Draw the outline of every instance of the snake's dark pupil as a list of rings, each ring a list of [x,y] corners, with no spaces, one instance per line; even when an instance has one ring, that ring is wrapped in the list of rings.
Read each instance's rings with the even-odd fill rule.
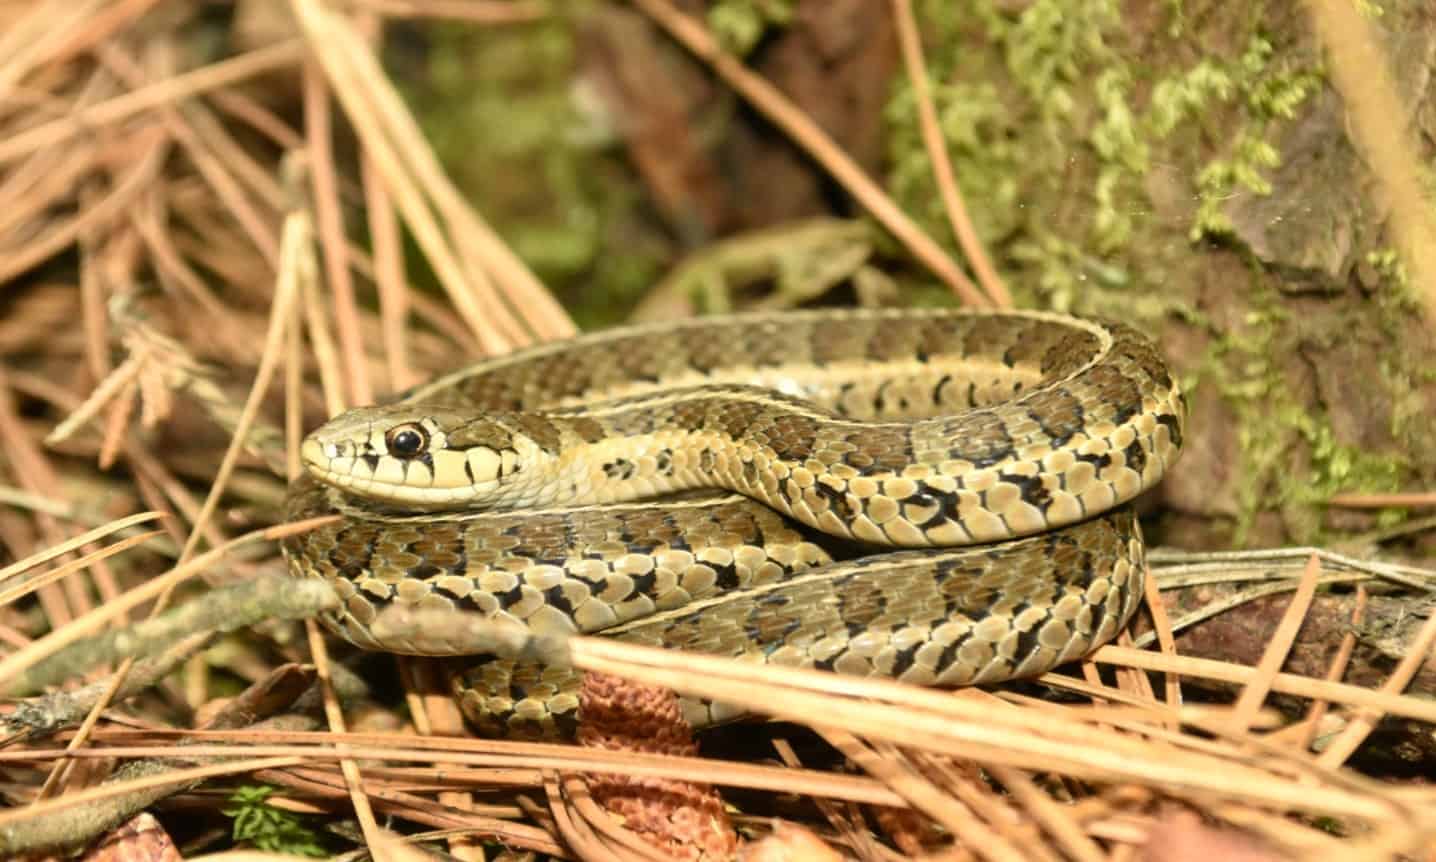
[[[395,434],[391,443],[391,447],[395,454],[403,456],[412,456],[419,452],[423,444],[423,439],[420,434],[412,430],[401,430]]]

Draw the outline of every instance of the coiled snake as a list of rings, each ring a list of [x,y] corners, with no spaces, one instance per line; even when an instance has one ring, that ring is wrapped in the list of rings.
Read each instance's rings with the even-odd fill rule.
[[[344,603],[325,625],[359,646],[413,654],[473,653],[474,647],[414,632],[392,637],[373,626],[384,606],[476,613],[541,632],[602,632],[637,642],[938,685],[964,685],[1032,675],[1083,655],[1114,636],[1139,602],[1146,568],[1139,529],[1127,501],[1157,482],[1179,453],[1185,413],[1179,389],[1150,340],[1128,326],[1036,312],[981,312],[931,309],[765,313],[631,327],[538,346],[459,370],[388,404],[345,412],[307,437],[301,452],[309,475],[294,483],[287,508],[292,519],[339,511],[344,521],[286,541],[292,573],[331,581]],[[467,714],[486,729],[528,735],[573,722],[576,710],[574,671],[488,662],[460,675],[455,685]],[[697,725],[726,717],[723,705],[691,703],[684,708]],[[689,498],[650,499],[687,490]]]

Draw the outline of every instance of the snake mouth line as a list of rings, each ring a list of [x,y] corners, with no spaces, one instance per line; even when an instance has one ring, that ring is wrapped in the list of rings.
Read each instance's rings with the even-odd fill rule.
[[[328,466],[333,460],[320,442],[312,439],[306,439],[301,445],[300,460],[306,470],[317,480],[326,485],[348,491],[378,498],[380,494],[374,492],[381,488],[384,494],[395,493],[402,493],[403,488],[377,481],[372,477],[340,472]]]
[[[396,511],[410,511],[417,516],[429,515],[449,509],[467,511],[471,508],[466,504],[471,495],[469,487],[442,488],[396,484],[382,481],[366,476],[358,476],[335,471],[319,463],[305,461],[305,467],[312,477],[323,484],[342,493],[350,493]]]
[[[344,474],[312,465],[307,465],[309,473],[317,480],[327,486],[346,492],[353,493],[373,499],[378,500],[388,499],[388,495],[384,493],[376,493],[374,489],[376,484],[372,479]],[[388,486],[382,486],[387,492]]]

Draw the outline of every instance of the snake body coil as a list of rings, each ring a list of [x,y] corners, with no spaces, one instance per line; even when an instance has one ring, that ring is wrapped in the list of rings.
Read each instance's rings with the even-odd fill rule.
[[[389,634],[373,624],[385,605],[444,612],[465,610],[538,632],[601,631],[638,642],[934,684],[961,685],[1032,675],[1084,654],[1116,634],[1139,602],[1145,565],[1139,530],[1126,502],[1158,481],[1179,453],[1185,410],[1177,385],[1149,340],[1127,326],[1034,312],[991,313],[948,310],[844,310],[732,316],[628,328],[532,348],[457,371],[388,405],[350,410],[310,435],[301,452],[310,475],[294,484],[288,505],[291,519],[340,511],[345,521],[286,541],[293,573],[331,581],[345,602],[328,627],[360,646],[416,654],[459,654],[475,651],[451,635]],[[573,671],[490,663],[468,671],[457,685],[468,715],[497,731],[527,733],[573,719]],[[726,717],[722,705],[686,704],[695,724]],[[652,497],[705,490],[697,499]]]

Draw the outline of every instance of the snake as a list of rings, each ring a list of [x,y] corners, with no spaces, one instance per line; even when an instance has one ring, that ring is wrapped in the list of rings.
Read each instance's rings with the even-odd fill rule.
[[[486,733],[543,737],[572,730],[579,718],[578,670],[468,655],[487,650],[464,635],[472,618],[540,634],[602,634],[641,644],[937,686],[979,685],[1040,675],[1113,639],[1142,599],[1148,564],[1132,499],[1157,483],[1179,455],[1186,416],[1185,398],[1152,339],[1127,323],[1036,311],[849,308],[739,314],[634,325],[543,343],[460,368],[385,403],[342,412],[305,437],[300,449],[304,473],[291,484],[286,507],[290,520],[338,514],[331,524],[284,540],[290,574],[331,583],[341,601],[322,623],[358,647],[414,655],[456,656],[453,688],[466,715]],[[685,698],[682,712],[696,727],[730,719],[739,708]],[[385,627],[385,612],[415,610],[453,626]]]

